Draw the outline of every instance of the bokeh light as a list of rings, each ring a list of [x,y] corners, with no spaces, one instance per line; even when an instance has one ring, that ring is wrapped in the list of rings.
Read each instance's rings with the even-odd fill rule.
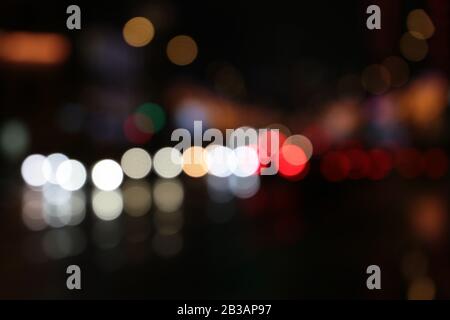
[[[181,66],[189,65],[194,61],[198,54],[198,50],[196,42],[190,37],[186,35],[180,35],[175,37],[170,40],[167,46],[167,55],[170,61],[175,64]]]
[[[153,135],[158,132],[164,127],[166,120],[165,112],[162,107],[157,104],[148,102],[141,105],[137,108],[135,112],[127,117],[123,125],[124,134],[131,143],[139,144],[143,144],[149,141]]]
[[[52,259],[61,259],[81,254],[84,250],[86,246],[86,241],[84,233],[80,229],[76,228],[69,228],[71,229],[63,228],[65,229],[51,230],[47,230],[42,239],[42,244],[43,250],[48,257]]]
[[[23,162],[21,168],[21,173],[22,177],[27,184],[34,187],[39,187],[44,185],[47,181],[44,175],[43,170],[43,165],[46,158],[40,154],[34,154],[27,157]]]
[[[411,33],[407,32],[402,37],[400,41],[400,49],[403,56],[407,59],[411,61],[416,62],[420,61],[424,59],[428,53],[428,45],[426,40],[415,38]]]
[[[417,9],[412,11],[408,14],[407,21],[407,26],[410,33],[415,37],[419,39],[429,39],[434,34],[435,28],[433,23],[431,19],[425,11],[421,9]]]
[[[98,218],[102,220],[109,221],[113,220],[117,218],[121,215],[123,208],[123,198],[120,190],[109,191],[95,190],[94,189],[92,197],[92,208],[95,214]]]
[[[23,222],[27,228],[33,231],[39,231],[44,229],[48,226],[43,215],[43,196],[41,192],[29,188],[25,188],[22,194],[22,218]]]
[[[14,160],[21,156],[26,152],[28,147],[30,143],[30,139],[28,130],[24,123],[18,120],[10,120],[2,125],[0,132],[0,151],[10,159]]]
[[[166,116],[164,111],[162,107],[155,103],[148,103],[143,104],[137,108],[135,115],[137,115],[136,125],[141,132],[148,133],[155,133],[160,131],[164,127],[166,120]]]
[[[49,226],[55,228],[60,228],[69,225],[75,225],[81,223],[85,215],[85,200],[84,193],[80,191],[74,193],[63,189],[60,186],[51,184],[46,184],[43,189],[43,199],[45,200],[43,206],[43,213],[44,219]]]
[[[75,226],[79,224],[84,220],[86,211],[86,198],[84,192],[81,190],[72,192],[62,189],[59,185],[45,184],[43,192],[43,218],[48,225],[54,228],[58,228],[66,226]]]
[[[322,118],[320,121],[320,127],[315,127],[313,126],[305,130],[305,135],[311,138],[316,152],[319,154],[329,147],[332,142],[337,142],[340,140],[345,140],[355,133],[361,125],[361,108],[357,100],[349,99],[335,101],[330,103],[325,110]],[[388,71],[383,67],[378,68],[376,65],[373,69],[375,73],[375,78],[381,80],[383,75],[388,74]],[[372,74],[369,71],[367,75]],[[376,77],[381,76],[381,78]]]
[[[274,291],[281,296],[306,296],[319,293],[324,296],[366,296],[365,282],[343,270],[364,271],[360,262],[381,263],[388,272],[376,296],[422,299],[444,298],[450,295],[448,250],[449,245],[448,160],[449,85],[445,17],[442,5],[420,0],[426,10],[412,10],[417,4],[389,5],[383,8],[383,32],[373,30],[371,42],[359,38],[357,11],[342,3],[330,7],[337,19],[323,19],[324,31],[312,27],[314,9],[323,9],[320,3],[308,5],[302,17],[283,5],[245,5],[241,11],[259,13],[240,15],[226,5],[212,7],[226,9],[216,17],[201,13],[200,6],[167,1],[121,4],[119,12],[109,11],[83,20],[83,32],[74,31],[63,35],[34,33],[32,28],[44,30],[54,22],[35,18],[21,26],[31,31],[15,33],[13,19],[0,32],[0,67],[4,84],[0,130],[0,154],[3,172],[0,180],[4,197],[2,240],[9,251],[5,255],[7,279],[0,294],[21,296],[58,294],[61,275],[51,275],[55,269],[78,261],[101,278],[88,277],[84,295],[195,296],[208,292],[241,296]],[[338,269],[328,273],[324,281],[305,281],[313,268],[324,275],[324,265],[338,258]],[[237,275],[219,282],[210,280],[231,271]],[[376,250],[359,250],[381,237]],[[5,17],[19,6],[6,6]],[[23,275],[23,271],[37,269],[37,274]],[[206,281],[196,281],[206,271]],[[340,28],[332,28],[341,17]],[[69,58],[71,42],[74,56]],[[283,262],[292,264],[287,271]],[[82,257],[71,259],[86,250]]]
[[[58,183],[56,175],[57,170],[60,164],[69,159],[66,155],[59,153],[53,153],[46,157],[42,166],[42,168],[43,174],[48,183],[56,184]]]
[[[207,152],[204,148],[197,146],[192,146],[185,150],[183,154],[183,169],[184,173],[191,177],[198,178],[204,176],[208,172],[207,157]]]
[[[64,205],[63,210],[70,212],[70,219],[67,224],[70,226],[74,226],[78,225],[83,222],[86,214],[86,196],[84,190],[77,190],[79,191],[72,192],[69,201]]]
[[[178,210],[181,206],[183,202],[184,198],[184,191],[183,186],[178,179],[167,179],[169,180],[158,179],[154,185],[153,192],[153,196],[154,202],[156,206],[160,211],[167,212],[172,212]]]
[[[183,167],[182,165],[183,161],[181,153],[177,149],[169,147],[166,147],[159,150],[154,156],[153,163],[155,172],[162,178],[173,178],[177,176],[181,173]]]
[[[10,63],[32,65],[42,65],[47,66],[54,65],[58,65],[64,62],[67,58],[70,52],[70,42],[64,35],[53,33],[41,33],[33,32],[17,31],[15,32],[4,32],[0,33],[0,60],[2,60]]]
[[[128,21],[125,25],[123,29],[123,36],[125,40],[130,46],[137,47],[142,47],[146,45],[151,42],[154,37],[155,32],[154,27],[150,20],[146,18],[142,17],[134,17]]]
[[[229,187],[233,195],[239,198],[243,199],[247,199],[252,197],[259,191],[260,185],[260,175],[253,175],[242,177],[233,175],[228,177]]]
[[[131,148],[124,153],[121,159],[121,166],[124,173],[129,177],[133,179],[141,179],[147,176],[151,170],[152,162],[151,158],[147,151],[141,148]]]
[[[417,79],[410,83],[407,89],[402,96],[400,102],[400,115],[404,120],[409,122],[421,129],[432,129],[439,125],[439,123],[442,118],[447,107],[449,90],[448,80],[437,74],[431,74],[427,76]]]
[[[294,177],[299,175],[305,168],[306,164],[308,160],[303,149],[296,145],[290,144],[285,144],[280,148],[279,157],[279,172],[282,176],[289,177]]]
[[[213,175],[207,175],[207,184],[208,194],[212,201],[216,203],[226,203],[232,200],[234,196],[231,192],[229,185],[229,177],[220,177]]]
[[[147,143],[151,139],[153,130],[152,124],[150,119],[145,116],[141,114],[130,114],[125,120],[123,124],[123,128],[124,134],[127,140],[131,143],[141,145]],[[145,131],[144,131],[140,128],[145,128]]]
[[[123,178],[123,174],[121,166],[113,160],[108,159],[104,159],[96,163],[93,168],[91,174],[92,180],[95,186],[100,189],[106,191],[110,191],[114,190],[118,188],[122,182]]]
[[[69,200],[71,196],[71,192],[60,187],[59,185],[46,183],[42,189],[42,193],[46,202],[52,205],[61,205],[65,203]]]
[[[404,148],[397,151],[395,155],[395,163],[397,171],[399,172],[401,176],[412,179],[417,177],[423,173],[425,166],[423,159],[419,151],[413,148]]]
[[[434,282],[428,277],[419,277],[421,278],[414,279],[410,286],[409,286],[407,295],[409,300],[431,300],[435,298],[436,288]]]
[[[410,204],[411,209],[409,214],[410,226],[413,233],[417,239],[427,244],[439,243],[442,238],[447,235],[448,211],[448,207],[445,201],[440,197],[432,194],[430,195],[422,195],[412,200]]]
[[[376,148],[369,151],[370,165],[369,178],[373,180],[380,180],[384,178],[389,174],[392,169],[393,165],[393,159],[391,155],[385,150]]]
[[[47,225],[53,228],[61,228],[65,226],[69,223],[70,219],[70,213],[63,210],[61,210],[62,205],[55,204],[45,201],[43,205],[43,213],[44,219]]]
[[[302,149],[306,158],[305,162],[309,160],[312,157],[313,153],[313,145],[309,138],[303,135],[297,134],[296,135],[292,135],[287,138],[284,142],[283,145],[294,145]]]
[[[235,175],[239,177],[247,177],[253,175],[258,172],[259,166],[259,159],[258,154],[256,148],[248,146],[242,146],[233,150],[235,157],[236,161],[236,165],[232,172]]]
[[[56,180],[59,185],[65,190],[74,191],[79,189],[83,187],[86,181],[87,177],[87,173],[85,168],[83,164],[77,160],[69,159],[71,160],[66,160],[59,165],[56,171]]]
[[[361,179],[367,177],[371,174],[371,159],[368,154],[364,151],[359,149],[352,149],[347,151],[347,155],[350,162],[351,170],[350,168],[349,177],[351,179]]]
[[[207,152],[207,164],[209,173],[218,177],[226,177],[232,174],[232,172],[236,169],[237,161],[234,152],[229,148],[220,145],[216,145],[212,144],[206,148]]]
[[[127,181],[123,186],[123,192],[124,208],[125,212],[131,216],[135,217],[139,217],[147,214],[150,210],[152,202],[152,198],[150,185],[145,181]]]

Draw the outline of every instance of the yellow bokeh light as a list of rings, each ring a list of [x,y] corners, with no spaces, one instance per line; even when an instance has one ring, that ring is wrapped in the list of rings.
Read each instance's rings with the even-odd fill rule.
[[[146,18],[142,17],[136,17],[129,20],[125,25],[123,29],[123,36],[125,40],[130,46],[137,47],[142,47],[148,44],[153,39],[155,32],[153,24]]]
[[[193,146],[184,151],[183,156],[183,170],[187,175],[195,178],[204,176],[208,172],[207,159],[207,151],[201,147],[197,146]]]
[[[428,45],[425,40],[414,37],[411,33],[407,32],[402,37],[400,41],[400,49],[402,53],[405,58],[411,61],[417,62],[423,60],[426,56],[428,52]]]
[[[167,55],[170,61],[175,64],[180,66],[184,66],[190,64],[194,61],[197,56],[198,52],[198,48],[196,43],[191,37],[184,35],[180,35],[175,37],[170,40],[167,46]]]
[[[413,36],[419,39],[428,39],[434,34],[435,28],[433,22],[425,11],[421,9],[417,9],[410,12],[407,19],[407,25],[408,29]]]

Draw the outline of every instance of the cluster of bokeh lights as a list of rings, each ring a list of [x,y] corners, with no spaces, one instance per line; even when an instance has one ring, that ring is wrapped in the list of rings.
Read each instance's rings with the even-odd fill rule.
[[[122,33],[125,42],[129,45],[136,48],[141,48],[146,46],[155,38],[155,28],[152,22],[148,18],[139,16],[141,17],[133,17],[125,23]],[[187,35],[177,35],[170,40],[167,44],[166,51],[167,57],[170,62],[178,66],[185,66],[191,64],[196,58],[198,54],[198,48],[197,44],[193,38]]]
[[[304,169],[309,159],[312,155],[312,145],[308,138],[297,134],[287,139],[280,136],[281,147],[274,151],[273,155],[254,146],[238,146],[235,150],[225,146],[212,144],[205,148],[198,146],[189,147],[182,153],[175,148],[167,147],[158,150],[153,157],[143,148],[135,147],[128,150],[124,153],[119,163],[112,159],[103,159],[95,163],[92,168],[90,177],[95,187],[102,191],[113,191],[120,187],[124,179],[124,174],[131,179],[142,179],[149,175],[152,170],[160,177],[168,179],[175,178],[183,172],[188,176],[199,179],[207,174],[222,178],[233,176],[243,178],[260,174],[263,161],[263,154],[269,155],[281,175],[289,178],[299,176]],[[67,191],[75,191],[81,189],[87,181],[87,172],[84,165],[80,161],[72,159],[61,153],[54,153],[47,156],[36,154],[28,156],[22,163],[21,172],[24,180],[30,187],[43,187],[48,184],[55,185]]]
[[[33,187],[41,187],[47,184],[57,185],[63,189],[69,191],[75,191],[81,189],[85,184],[87,176],[86,170],[83,164],[77,160],[71,159],[60,153],[55,153],[46,157],[40,154],[34,154],[27,157],[23,162],[21,168],[21,173],[24,180],[27,184]]]

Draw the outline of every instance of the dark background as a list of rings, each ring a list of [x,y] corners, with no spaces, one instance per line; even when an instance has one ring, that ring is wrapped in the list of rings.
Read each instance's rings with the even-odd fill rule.
[[[305,179],[294,183],[278,177],[264,177],[259,193],[247,201],[236,199],[226,204],[216,204],[210,200],[203,181],[181,177],[185,189],[183,237],[183,249],[171,258],[160,257],[152,251],[151,238],[155,229],[151,226],[149,238],[137,244],[127,241],[127,235],[134,232],[136,222],[124,214],[114,222],[122,236],[119,244],[112,249],[100,250],[91,241],[95,220],[88,205],[85,221],[76,229],[85,235],[87,245],[81,254],[61,259],[30,259],[28,254],[41,257],[39,243],[49,230],[34,232],[27,229],[20,219],[22,183],[20,175],[20,160],[12,162],[0,157],[0,298],[371,298],[406,299],[410,282],[402,273],[402,259],[410,251],[420,251],[427,258],[427,273],[436,286],[435,298],[450,298],[449,248],[447,218],[442,218],[445,233],[434,243],[421,242],[410,227],[410,209],[421,196],[430,196],[447,205],[448,193],[448,175],[436,181],[422,177],[407,179],[394,172],[381,181],[348,180],[337,183],[328,182],[320,175],[320,155],[311,160],[310,171]],[[370,31],[365,28],[366,8],[372,1],[307,1],[287,2],[219,1],[147,1],[151,8],[162,8],[170,13],[164,20],[166,27],[156,30],[156,36],[148,46],[128,55],[127,63],[106,74],[89,64],[82,55],[89,45],[83,40],[95,31],[98,37],[121,36],[123,24],[130,18],[140,14],[145,1],[79,2],[82,12],[82,31],[67,31],[65,10],[69,2],[2,1],[0,5],[0,29],[64,33],[71,41],[73,47],[67,63],[54,68],[26,67],[2,65],[0,71],[0,121],[19,119],[27,124],[32,138],[28,153],[64,152],[90,165],[104,157],[118,158],[130,145],[119,133],[108,139],[95,138],[88,129],[75,134],[66,134],[54,120],[63,104],[70,102],[82,104],[87,115],[86,126],[104,129],[93,113],[109,112],[97,105],[94,96],[99,91],[114,92],[127,101],[144,101],[150,99],[165,106],[170,99],[170,88],[178,83],[197,86],[215,92],[207,69],[215,61],[227,61],[239,69],[246,85],[245,95],[231,98],[238,103],[264,106],[261,110],[275,110],[282,120],[300,113],[309,122],[320,114],[327,102],[337,99],[336,83],[344,73],[357,73],[368,64],[377,63],[386,56],[399,54],[397,41],[405,31],[405,17],[411,9],[422,8],[441,13],[441,20],[433,19],[438,32],[430,41],[430,54],[424,61],[411,65],[411,80],[431,70],[438,70],[448,80],[449,6],[446,1],[375,1],[382,9],[382,30]],[[180,33],[192,35],[199,46],[199,55],[193,64],[180,68],[170,63],[165,55],[165,47],[170,38]],[[448,150],[448,111],[446,111],[444,129],[436,139],[428,140],[409,131],[410,146],[419,148],[438,147]],[[168,108],[168,125],[145,146],[152,154],[159,148],[170,144],[170,133],[176,126],[173,120],[174,109]],[[65,268],[75,263],[82,268],[82,292],[69,292],[65,286]],[[382,272],[382,290],[369,291],[366,287],[366,267],[371,264],[380,265]],[[230,214],[232,218],[223,223],[214,223],[207,217],[210,211]],[[360,134],[358,143],[369,148],[377,144]]]

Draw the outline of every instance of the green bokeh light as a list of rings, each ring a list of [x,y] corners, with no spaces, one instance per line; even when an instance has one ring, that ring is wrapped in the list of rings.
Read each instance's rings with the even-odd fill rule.
[[[158,132],[159,131],[164,127],[166,120],[166,116],[164,111],[160,105],[153,103],[146,103],[140,106],[137,108],[136,113],[142,114],[144,115],[150,119],[153,125],[154,132]]]

